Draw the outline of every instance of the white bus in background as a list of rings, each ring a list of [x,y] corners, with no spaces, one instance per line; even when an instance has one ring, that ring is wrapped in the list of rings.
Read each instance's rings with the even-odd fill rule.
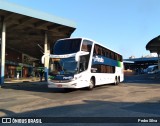
[[[88,87],[88,89],[93,89],[95,86],[113,83],[116,85],[123,81],[124,80],[123,69],[123,65],[122,56],[118,53],[110,49],[103,46],[92,40],[83,38],[69,38],[65,39],[61,39],[56,42],[53,48],[53,52],[49,55],[50,59],[49,66],[48,83],[48,87],[51,88],[79,88]],[[43,58],[46,56],[42,56],[42,60],[44,60]]]

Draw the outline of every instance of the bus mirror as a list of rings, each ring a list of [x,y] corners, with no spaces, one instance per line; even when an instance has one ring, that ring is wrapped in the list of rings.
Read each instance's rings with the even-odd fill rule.
[[[76,61],[79,61],[79,56],[82,56],[90,54],[88,53],[90,52],[79,51],[81,52],[77,52],[75,58]]]
[[[77,61],[78,63],[79,59],[79,54],[78,52],[75,56],[75,61]]]
[[[41,59],[41,63],[44,64],[44,60],[45,56],[44,54]]]
[[[48,54],[46,54],[42,56],[41,61],[43,65],[44,63],[44,61],[47,56],[51,56]]]

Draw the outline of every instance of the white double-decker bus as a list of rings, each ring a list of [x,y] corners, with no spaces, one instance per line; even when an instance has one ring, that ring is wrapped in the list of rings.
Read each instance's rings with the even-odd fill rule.
[[[113,83],[116,85],[123,81],[124,80],[123,71],[123,65],[122,56],[116,52],[111,50],[111,49],[105,47],[92,40],[84,38],[68,38],[66,39],[61,39],[56,42],[53,48],[53,52],[49,55],[49,62],[48,83],[48,87],[51,88],[79,88],[88,87],[88,89],[92,89],[97,85],[101,85]]]

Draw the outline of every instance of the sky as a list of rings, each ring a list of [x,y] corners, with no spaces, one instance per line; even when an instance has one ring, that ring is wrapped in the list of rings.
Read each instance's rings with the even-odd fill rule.
[[[76,23],[76,29],[71,37],[83,37],[91,39],[96,41],[101,44],[118,52],[123,55],[123,58],[128,58],[131,56],[135,56],[136,58],[144,56],[150,54],[150,52],[146,50],[145,45],[152,39],[160,35],[160,0],[5,0],[7,1],[37,10],[45,12],[60,17],[68,19]]]

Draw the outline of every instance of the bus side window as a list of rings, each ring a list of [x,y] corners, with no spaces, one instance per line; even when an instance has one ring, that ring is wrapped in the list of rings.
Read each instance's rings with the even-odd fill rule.
[[[91,41],[85,40],[84,40],[82,44],[81,50],[83,51],[90,52],[91,52],[92,46],[93,43]]]
[[[120,61],[122,62],[123,59],[121,55],[120,56]]]
[[[87,45],[83,44],[82,47],[82,51],[84,51],[88,52],[88,48]]]
[[[88,53],[88,55],[80,56],[80,60],[79,69],[80,72],[84,71],[88,69],[89,55]]]
[[[98,54],[98,49],[97,45],[94,45],[94,49],[93,54],[96,55]]]
[[[106,50],[106,57],[109,58],[109,50]]]
[[[111,51],[109,49],[108,54],[108,58],[111,58]]]
[[[102,54],[105,58],[106,56],[106,52],[104,48],[102,50]]]

